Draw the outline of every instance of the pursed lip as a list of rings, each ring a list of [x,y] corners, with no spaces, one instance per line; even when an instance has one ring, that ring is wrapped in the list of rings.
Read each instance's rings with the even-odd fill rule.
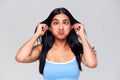
[[[63,33],[64,35],[64,31],[63,30],[59,30],[58,33],[62,35]]]

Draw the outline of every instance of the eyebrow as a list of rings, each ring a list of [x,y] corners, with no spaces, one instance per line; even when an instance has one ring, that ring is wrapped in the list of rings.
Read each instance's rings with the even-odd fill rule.
[[[58,21],[58,19],[52,19],[52,21]]]

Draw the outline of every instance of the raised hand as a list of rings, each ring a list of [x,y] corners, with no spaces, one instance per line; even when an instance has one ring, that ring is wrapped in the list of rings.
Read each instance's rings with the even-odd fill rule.
[[[76,33],[79,37],[81,37],[85,35],[85,25],[84,24],[76,23],[73,25],[73,27]]]
[[[36,30],[35,34],[36,34],[40,36],[45,35],[43,34],[47,31],[45,30],[48,30],[48,28],[47,24],[41,24],[39,23],[36,28]]]

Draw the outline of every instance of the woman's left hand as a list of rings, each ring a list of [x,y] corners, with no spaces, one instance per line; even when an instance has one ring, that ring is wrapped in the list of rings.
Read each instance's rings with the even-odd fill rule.
[[[85,36],[85,25],[84,24],[76,23],[73,25],[73,27],[76,33],[79,37]]]

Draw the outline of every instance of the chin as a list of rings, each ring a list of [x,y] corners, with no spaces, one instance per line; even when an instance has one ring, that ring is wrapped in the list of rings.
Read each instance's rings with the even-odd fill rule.
[[[66,40],[68,38],[64,36],[57,36],[56,38],[59,40]]]

